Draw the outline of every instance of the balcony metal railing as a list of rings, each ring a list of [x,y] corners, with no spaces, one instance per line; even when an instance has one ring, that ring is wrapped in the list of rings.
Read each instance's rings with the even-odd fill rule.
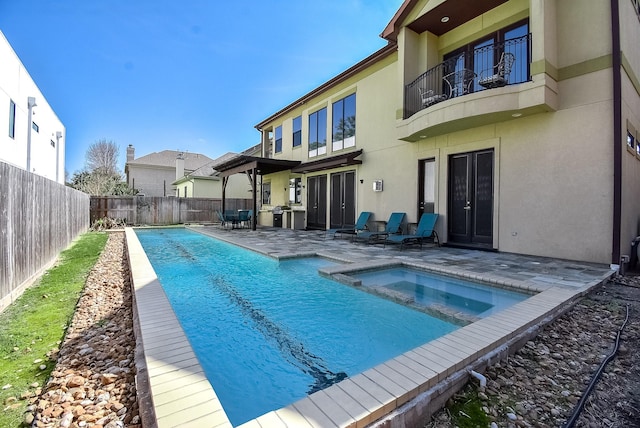
[[[530,34],[500,43],[491,44],[458,54],[433,67],[405,86],[404,99],[404,118],[406,119],[421,110],[443,101],[476,92],[503,86],[525,82],[530,80],[531,38]]]

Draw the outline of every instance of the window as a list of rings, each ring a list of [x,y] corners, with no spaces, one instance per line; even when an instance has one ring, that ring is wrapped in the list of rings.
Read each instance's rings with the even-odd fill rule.
[[[187,195],[187,186],[184,186],[184,196],[186,199]]]
[[[275,153],[281,153],[282,151],[282,128],[283,127],[279,126],[275,128]]]
[[[355,146],[356,116],[356,95],[353,94],[334,103],[333,102],[332,117],[333,124],[332,147],[333,151]]]
[[[32,129],[36,131],[37,132],[39,132],[39,126],[34,122],[32,122]]]
[[[435,159],[428,159],[421,162],[423,179],[421,192],[422,192],[423,213],[435,213],[435,190],[436,186],[435,167]]]
[[[298,204],[302,203],[302,183],[301,178],[290,178],[289,181],[289,204]]]
[[[15,103],[11,100],[10,99],[9,118],[9,137],[13,139],[15,135]]]
[[[633,153],[635,153],[637,149],[636,148],[636,143],[635,138],[632,132],[628,130],[627,133],[627,148]]]
[[[56,142],[55,144],[54,140],[50,140],[50,142],[51,146],[55,148]]]
[[[270,193],[271,195],[271,183],[269,182],[267,183],[263,183],[262,186],[262,204],[269,205],[271,204]]]
[[[327,109],[324,108],[309,115],[309,157],[314,157],[319,155],[326,154],[326,145]]]
[[[296,147],[301,146],[302,140],[301,128],[302,126],[302,118],[303,117],[299,116],[293,119],[293,147]]]

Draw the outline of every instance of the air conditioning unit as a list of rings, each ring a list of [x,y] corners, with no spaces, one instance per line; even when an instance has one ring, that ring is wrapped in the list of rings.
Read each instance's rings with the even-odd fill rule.
[[[383,189],[383,180],[374,180],[373,183],[373,191],[376,192],[381,192]]]

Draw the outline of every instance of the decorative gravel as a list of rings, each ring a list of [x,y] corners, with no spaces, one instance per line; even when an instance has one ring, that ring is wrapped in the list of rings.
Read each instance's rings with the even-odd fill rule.
[[[125,248],[124,232],[112,232],[98,261],[88,276],[84,290],[57,357],[57,364],[42,393],[30,407],[30,412],[25,415],[25,423],[38,427],[92,427],[96,428],[141,427],[136,395],[134,350],[135,344],[132,321],[132,302],[128,267]]]

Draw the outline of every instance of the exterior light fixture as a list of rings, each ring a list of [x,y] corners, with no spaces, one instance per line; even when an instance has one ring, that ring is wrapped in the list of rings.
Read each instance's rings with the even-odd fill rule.
[[[444,16],[441,18],[441,22],[443,23],[447,23],[450,19],[448,16]]]
[[[511,117],[517,118],[522,116],[522,114],[520,113],[515,113],[511,115],[513,116]]]

